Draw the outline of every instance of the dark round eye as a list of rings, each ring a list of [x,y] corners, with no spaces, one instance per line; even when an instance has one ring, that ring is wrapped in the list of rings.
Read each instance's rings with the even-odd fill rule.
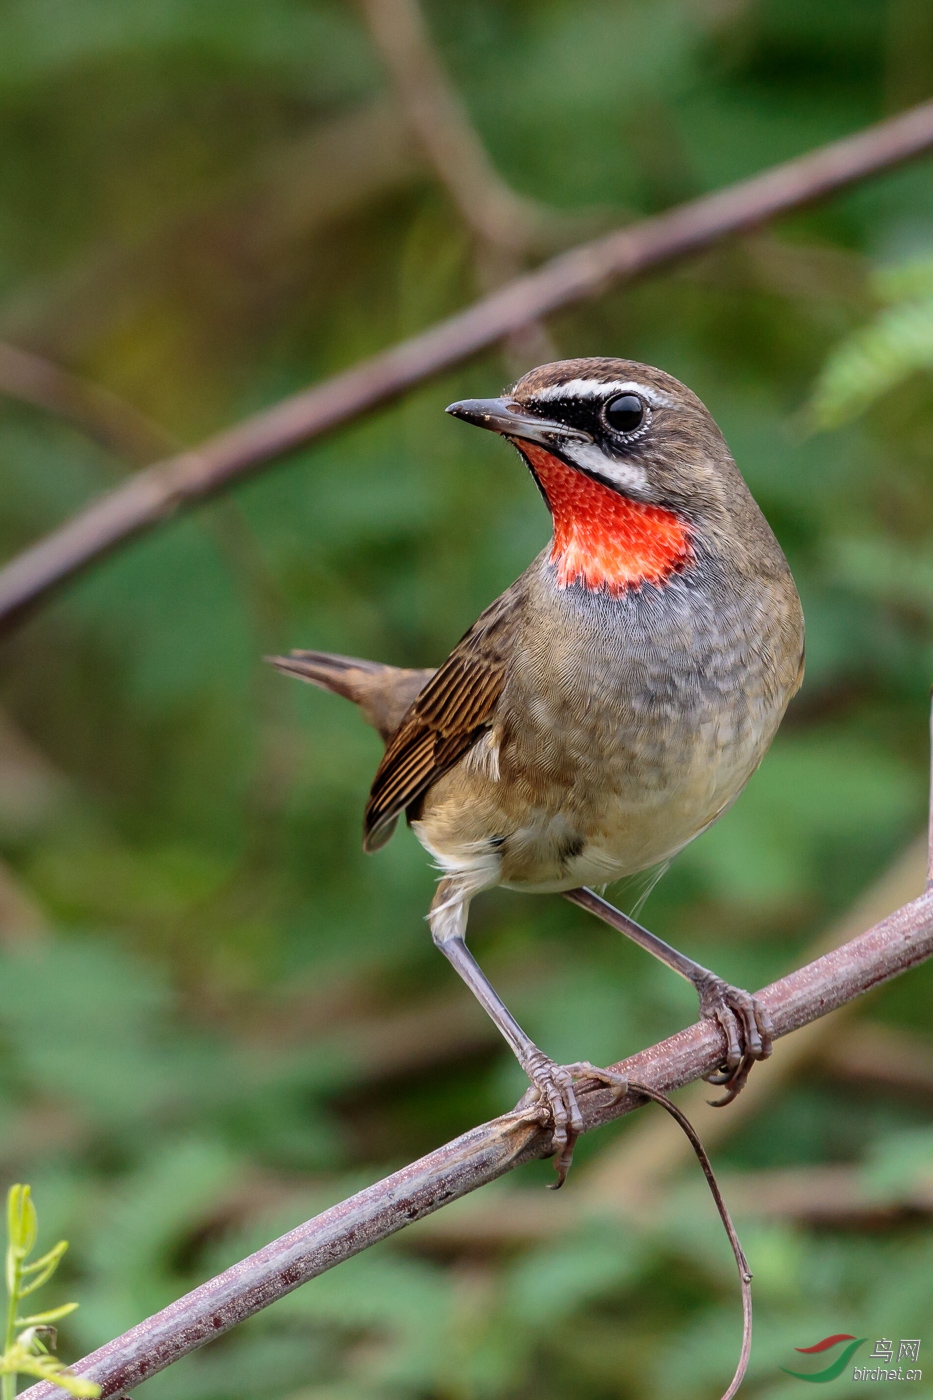
[[[638,428],[644,420],[645,409],[642,400],[634,394],[623,394],[607,402],[604,411],[606,421],[612,429],[622,433],[628,433]]]

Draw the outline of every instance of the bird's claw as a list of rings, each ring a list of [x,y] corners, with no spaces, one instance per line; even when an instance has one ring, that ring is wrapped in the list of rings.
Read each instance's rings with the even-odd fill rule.
[[[718,1070],[704,1077],[708,1083],[724,1086],[726,1091],[722,1098],[711,1102],[715,1106],[724,1106],[732,1102],[744,1086],[754,1063],[769,1057],[772,1052],[773,1025],[767,1008],[748,992],[732,986],[713,974],[708,974],[697,984],[701,1017],[717,1020],[726,1038],[726,1057]]]
[[[553,1126],[553,1144],[556,1150],[555,1167],[558,1179],[551,1189],[557,1189],[563,1184],[572,1163],[575,1142],[585,1126],[577,1099],[574,1081],[589,1079],[610,1087],[615,1100],[627,1091],[627,1082],[621,1074],[582,1061],[560,1066],[536,1049],[522,1064],[532,1086],[520,1106],[532,1108],[539,1113],[543,1107]]]

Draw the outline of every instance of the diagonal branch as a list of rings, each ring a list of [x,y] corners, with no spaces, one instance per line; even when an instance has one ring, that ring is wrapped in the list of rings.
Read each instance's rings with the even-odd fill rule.
[[[212,437],[199,447],[145,469],[19,555],[0,571],[0,625],[9,625],[51,590],[111,550],[180,509],[224,489],[279,456],[332,430],[500,341],[539,318],[604,291],[611,282],[631,278],[847,186],[933,148],[933,101],[663,214],[616,231],[563,253],[427,330]]]
[[[100,1384],[104,1400],[116,1400],[139,1383],[335,1265],[518,1166],[551,1153],[551,1130],[517,1109],[473,1130],[319,1215],[235,1265],[77,1363],[74,1372]],[[772,1015],[776,1036],[783,1036],[840,1007],[861,994],[933,956],[933,891],[928,891],[851,941],[796,971],[758,993]],[[707,1019],[614,1066],[623,1076],[667,1094],[715,1069],[724,1054],[724,1038],[717,1024]],[[642,1105],[644,1101],[632,1092],[616,1103],[605,1089],[596,1089],[579,1096],[587,1132]],[[23,1393],[31,1400],[54,1400],[55,1388],[43,1383]]]

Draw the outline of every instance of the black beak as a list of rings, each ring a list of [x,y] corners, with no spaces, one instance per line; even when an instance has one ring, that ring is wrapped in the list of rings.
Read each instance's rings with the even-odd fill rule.
[[[507,437],[523,439],[549,446],[560,440],[567,441],[592,442],[592,437],[583,431],[529,412],[516,403],[504,398],[463,400],[452,404],[445,410],[450,414],[471,424],[495,431]]]

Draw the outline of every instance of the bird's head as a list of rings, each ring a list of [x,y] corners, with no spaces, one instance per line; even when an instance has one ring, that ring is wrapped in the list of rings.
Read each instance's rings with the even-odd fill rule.
[[[500,433],[514,443],[530,468],[555,521],[552,554],[560,587],[579,581],[589,588],[619,594],[647,583],[660,585],[691,566],[697,542],[716,537],[750,498],[710,412],[688,388],[663,371],[628,360],[592,358],[555,362],[530,371],[500,398],[465,400],[448,406],[449,414]]]

